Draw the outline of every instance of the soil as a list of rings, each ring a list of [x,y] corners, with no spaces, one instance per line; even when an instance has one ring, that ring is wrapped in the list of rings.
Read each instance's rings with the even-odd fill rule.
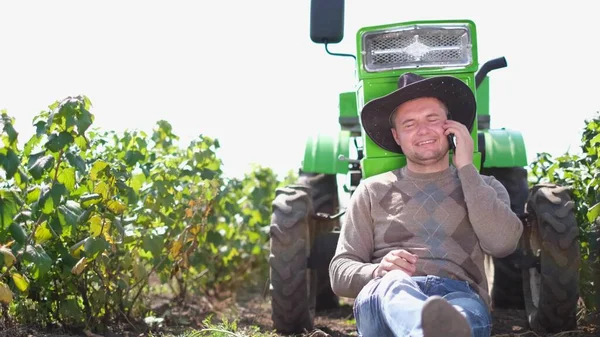
[[[538,334],[528,329],[525,311],[512,309],[510,310],[494,310],[493,323],[492,337],[510,337],[514,336],[529,337],[537,336],[542,337],[585,337],[600,336],[600,330],[597,325],[591,324],[581,325],[576,331],[567,331],[555,334]],[[315,319],[315,330],[307,333],[301,336],[309,337],[326,336],[337,337],[358,336],[353,318],[352,307],[352,301],[342,301],[342,305],[338,309],[325,311],[318,313]],[[263,299],[255,298],[242,305],[240,313],[241,323],[249,325],[256,325],[260,327],[262,331],[270,331],[272,327],[270,315],[270,304],[268,299]]]
[[[126,323],[116,324],[105,331],[91,335],[82,331],[67,331],[59,329],[48,330],[37,327],[12,324],[0,318],[0,337],[59,337],[72,336],[95,337],[137,337],[150,335],[155,336],[178,336],[190,328],[203,329],[203,322],[208,316],[212,316],[215,323],[221,322],[223,318],[237,321],[238,329],[242,330],[246,327],[258,327],[262,333],[273,332],[272,336],[287,336],[274,334],[272,326],[270,302],[269,298],[255,288],[255,290],[233,298],[218,300],[205,297],[189,299],[183,304],[174,303],[172,299],[164,296],[154,298],[151,305],[157,317],[164,317],[163,326],[150,329],[142,321],[137,324]],[[585,337],[600,336],[600,327],[592,323],[581,324],[576,331],[569,331],[553,334],[538,334],[529,330],[527,326],[526,315],[524,310],[494,310],[492,337]],[[342,299],[340,307],[336,309],[319,312],[315,318],[315,329],[295,337],[341,337],[358,336],[353,318],[352,300]]]

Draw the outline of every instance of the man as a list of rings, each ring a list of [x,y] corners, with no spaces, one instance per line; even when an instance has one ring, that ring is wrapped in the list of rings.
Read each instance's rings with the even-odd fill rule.
[[[401,336],[449,337],[470,336],[489,336],[491,332],[491,307],[483,261],[485,253],[498,257],[507,256],[515,250],[523,230],[521,221],[510,209],[509,195],[504,187],[492,177],[480,175],[473,163],[474,144],[470,133],[476,114],[475,97],[469,87],[459,79],[448,76],[425,78],[409,73],[400,77],[397,90],[386,96],[367,102],[361,113],[361,120],[366,133],[374,142],[385,150],[405,154],[407,166],[364,179],[352,195],[347,209],[335,255],[330,264],[331,289],[339,296],[355,298],[354,311],[359,334],[366,337]],[[450,166],[449,137],[456,139]]]

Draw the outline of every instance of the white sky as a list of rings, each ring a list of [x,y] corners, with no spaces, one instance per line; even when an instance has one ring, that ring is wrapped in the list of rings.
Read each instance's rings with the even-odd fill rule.
[[[322,130],[338,130],[338,93],[353,90],[354,73],[352,59],[328,56],[322,45],[311,43],[309,35],[310,1],[233,1],[0,1],[0,107],[16,118],[21,145],[33,134],[32,118],[56,100],[84,93],[91,98],[96,126],[111,130],[138,129],[149,131],[160,118],[169,121],[185,144],[200,134],[219,139],[222,146],[218,153],[223,160],[226,175],[239,176],[248,171],[252,162],[272,167],[279,175],[298,168],[302,159],[306,135]],[[530,159],[543,150],[557,155],[577,147],[584,120],[598,111],[600,105],[598,23],[597,11],[586,1],[555,2],[553,6],[547,1],[487,2],[484,10],[481,1],[370,1],[347,0],[344,42],[330,47],[334,52],[355,53],[355,32],[360,26],[425,19],[471,18],[477,24],[480,63],[501,56],[507,57],[508,67],[491,73],[492,95],[492,127],[516,129],[523,133]]]

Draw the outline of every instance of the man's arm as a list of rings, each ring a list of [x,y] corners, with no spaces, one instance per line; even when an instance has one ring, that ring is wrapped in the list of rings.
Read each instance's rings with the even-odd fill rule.
[[[480,242],[482,249],[487,253],[495,257],[504,257],[514,252],[517,246],[523,230],[522,222],[516,214],[510,209],[510,198],[506,189],[500,182],[493,178],[488,185],[476,169],[474,165],[470,164],[462,167],[458,170],[458,174],[461,181],[467,207],[469,219]]]
[[[341,297],[356,298],[361,289],[373,278],[373,272],[377,266],[377,264],[370,263],[374,245],[373,234],[373,222],[370,214],[371,208],[371,203],[369,193],[367,188],[364,184],[360,184],[351,196],[347,209],[345,219],[341,227],[340,235],[335,254],[329,266],[331,286],[334,293]]]

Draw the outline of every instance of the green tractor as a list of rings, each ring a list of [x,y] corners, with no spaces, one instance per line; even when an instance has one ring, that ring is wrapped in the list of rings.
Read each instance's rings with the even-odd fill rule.
[[[477,95],[477,118],[471,134],[475,145],[474,164],[484,174],[493,176],[505,186],[510,195],[512,209],[523,220],[524,230],[519,247],[512,255],[501,259],[488,257],[486,269],[493,309],[524,309],[531,329],[538,332],[559,332],[576,328],[576,314],[579,295],[579,242],[573,202],[567,188],[554,185],[528,186],[526,153],[523,137],[518,131],[505,129],[490,129],[489,93],[490,85],[489,72],[507,66],[506,60],[502,57],[479,64],[476,24],[470,20],[451,20],[402,22],[361,28],[356,32],[356,55],[331,53],[327,45],[338,43],[344,38],[344,0],[312,0],[310,36],[313,42],[323,44],[328,54],[354,58],[356,81],[354,91],[339,93],[339,132],[337,136],[317,134],[308,138],[298,182],[277,190],[270,227],[270,293],[274,328],[283,333],[299,333],[313,329],[315,316],[320,310],[334,308],[339,305],[339,298],[332,292],[329,281],[328,265],[334,254],[344,211],[339,200],[351,195],[362,179],[406,165],[404,156],[381,149],[366,135],[360,125],[359,112],[366,102],[395,90],[399,76],[408,71],[424,76],[451,75],[463,80]]]

